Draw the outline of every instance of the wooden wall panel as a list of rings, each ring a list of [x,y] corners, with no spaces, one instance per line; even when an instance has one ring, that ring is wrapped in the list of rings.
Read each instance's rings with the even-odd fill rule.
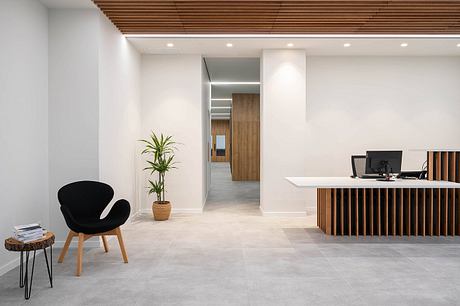
[[[166,33],[183,34],[224,34],[233,33],[256,34],[460,34],[460,1],[455,0],[301,0],[182,0],[92,0],[123,34],[162,34]]]
[[[260,180],[260,99],[259,94],[233,94],[232,100],[232,112],[231,123],[232,145],[231,160],[232,178],[234,181],[255,180]]]
[[[427,154],[427,174],[428,180],[443,180],[455,182],[460,182],[460,167],[459,162],[460,152],[450,151],[429,151]]]
[[[231,140],[230,131],[230,120],[211,120],[211,124],[212,144],[212,156],[211,158],[212,162],[230,162],[230,149],[231,145],[230,144]],[[216,156],[216,135],[225,135],[226,141],[225,147],[226,149],[225,156]]]

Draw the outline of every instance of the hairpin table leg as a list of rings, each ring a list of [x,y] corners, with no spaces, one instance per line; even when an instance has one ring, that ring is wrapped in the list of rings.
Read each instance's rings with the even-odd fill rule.
[[[44,248],[44,252],[47,269],[48,274],[50,282],[51,288],[53,288],[53,278],[52,263],[53,265],[52,258],[52,246],[50,246],[50,263],[48,262],[47,251],[46,253],[46,248]]]
[[[24,287],[24,277],[23,272],[24,274],[23,263],[23,251],[21,251],[20,254],[20,267],[19,271],[20,275],[19,280],[19,287],[22,288]]]
[[[26,263],[24,278],[25,298],[26,299],[28,300],[30,298],[32,287],[34,270],[35,260],[36,251],[34,249],[33,253],[34,252],[32,264],[30,280],[30,284],[29,282],[28,269],[29,263],[28,265],[29,259],[29,251],[26,251],[26,258],[25,265]]]

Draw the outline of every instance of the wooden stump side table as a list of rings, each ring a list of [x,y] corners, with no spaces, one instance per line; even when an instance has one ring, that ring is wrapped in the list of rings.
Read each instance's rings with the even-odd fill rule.
[[[51,288],[53,287],[53,280],[52,257],[52,245],[54,244],[55,238],[54,234],[52,232],[48,232],[43,238],[29,243],[24,243],[17,240],[13,238],[9,238],[5,240],[5,246],[6,250],[11,251],[20,252],[20,271],[19,284],[20,288],[25,288],[25,292],[24,295],[25,299],[29,299],[31,294],[34,270],[35,262],[36,251],[43,249],[44,254],[47,267],[48,274],[50,282]],[[30,282],[29,279],[29,253],[33,251],[33,257],[31,270],[30,275]],[[50,247],[50,261],[49,263],[46,248]],[[24,269],[24,251],[26,256],[25,263],[25,272]]]

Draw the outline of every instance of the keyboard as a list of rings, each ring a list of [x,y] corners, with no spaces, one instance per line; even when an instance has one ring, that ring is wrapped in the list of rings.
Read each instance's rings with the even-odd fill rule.
[[[361,176],[358,178],[365,179],[376,179],[381,178],[383,177],[379,175],[369,174],[365,174]]]

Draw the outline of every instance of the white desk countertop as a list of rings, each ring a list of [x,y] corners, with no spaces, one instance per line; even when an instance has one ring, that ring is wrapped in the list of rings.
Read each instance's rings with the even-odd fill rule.
[[[445,181],[430,181],[426,180],[400,179],[390,182],[384,182],[373,179],[363,179],[347,177],[286,177],[286,179],[296,187],[307,188],[460,188],[460,183]]]

